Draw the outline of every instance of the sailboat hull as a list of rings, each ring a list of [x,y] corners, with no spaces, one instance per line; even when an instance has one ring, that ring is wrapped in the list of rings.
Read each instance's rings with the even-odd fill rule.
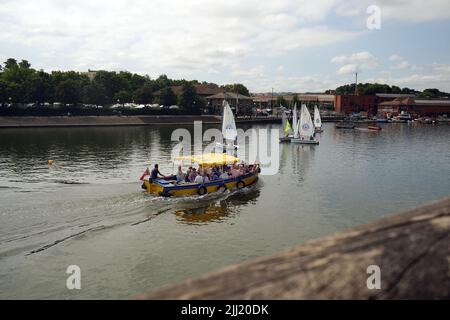
[[[293,138],[292,136],[288,136],[286,137],[280,137],[279,140],[281,142],[290,142]]]
[[[306,140],[298,139],[293,139],[295,138],[291,139],[291,143],[300,144],[317,145],[319,144],[319,141],[315,140],[310,140],[304,139]]]

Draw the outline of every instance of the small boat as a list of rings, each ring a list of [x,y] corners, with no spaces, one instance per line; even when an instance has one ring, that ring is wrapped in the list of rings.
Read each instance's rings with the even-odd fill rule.
[[[148,193],[165,197],[176,196],[184,196],[203,195],[214,192],[244,188],[255,183],[258,179],[260,168],[258,164],[252,164],[245,167],[239,175],[231,176],[225,179],[219,179],[208,181],[202,183],[179,181],[173,176],[160,179],[151,179],[149,169],[145,172],[141,179],[143,182],[142,186]],[[193,156],[176,157],[174,161],[187,161],[191,164],[196,163],[204,169],[206,169],[218,166],[223,171],[225,167],[231,166],[238,163],[242,163],[240,159],[228,153],[235,152],[236,148],[237,131],[232,111],[228,103],[224,100],[224,106],[222,132],[225,143],[222,145],[224,153],[209,153]]]
[[[282,117],[282,131],[280,135],[281,135],[279,139],[280,142],[286,142],[290,141],[293,137],[293,131],[285,112],[283,112]]]
[[[185,182],[178,182],[174,176],[162,179],[152,179],[148,176],[144,177],[142,186],[148,193],[164,197],[179,196],[185,196],[204,195],[220,191],[240,189],[244,188],[253,184],[257,181],[260,171],[259,165],[254,164],[249,166],[249,171],[237,177],[231,177],[227,179],[221,179],[209,181],[205,183]],[[200,165],[204,168],[219,166],[223,167],[228,165],[232,165],[240,162],[240,159],[227,154],[215,153],[209,153],[196,156],[180,157],[174,159],[178,161],[186,161]]]
[[[320,142],[314,139],[314,125],[307,107],[304,105],[302,105],[300,118],[299,123],[296,127],[296,131],[294,133],[294,137],[291,141],[291,143],[316,145]]]
[[[315,131],[316,133],[320,133],[323,132],[321,118],[319,110],[317,106],[318,105],[315,105],[314,110],[314,123]]]
[[[334,126],[338,129],[355,129],[355,124],[351,123],[339,123]]]
[[[435,122],[430,118],[420,118],[416,120],[419,121],[417,122],[424,124],[431,124]]]
[[[375,131],[380,131],[383,129],[379,126],[374,125],[370,125],[366,128],[368,128],[368,130]]]
[[[402,112],[397,116],[392,119],[392,122],[399,123],[407,123],[409,121],[413,120],[411,115],[408,113],[404,111],[400,111]]]

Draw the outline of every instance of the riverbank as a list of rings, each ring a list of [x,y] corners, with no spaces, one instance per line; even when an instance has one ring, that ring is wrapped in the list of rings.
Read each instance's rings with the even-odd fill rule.
[[[222,120],[220,116],[204,115],[195,116],[189,115],[181,115],[177,116],[171,115],[164,116],[159,116],[69,116],[41,117],[0,117],[0,128],[25,128],[48,127],[85,127],[108,126],[140,126],[163,125],[193,124],[194,121],[201,121],[205,124],[221,124]],[[235,122],[244,124],[251,123],[276,123],[282,121],[277,118],[238,118]]]

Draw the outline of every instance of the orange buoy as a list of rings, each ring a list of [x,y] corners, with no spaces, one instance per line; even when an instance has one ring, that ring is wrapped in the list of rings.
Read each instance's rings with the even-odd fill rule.
[[[49,166],[53,165],[54,161],[52,160],[48,160],[47,162]]]

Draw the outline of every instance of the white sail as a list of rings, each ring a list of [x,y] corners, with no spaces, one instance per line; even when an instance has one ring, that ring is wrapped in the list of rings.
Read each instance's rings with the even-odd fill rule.
[[[293,116],[292,123],[294,127],[293,130],[294,134],[294,138],[298,138],[299,136],[299,129],[297,115],[297,106],[296,104],[294,105]]]
[[[315,106],[314,109],[314,126],[317,128],[321,128],[322,126],[322,124],[319,110],[317,106]]]
[[[222,124],[222,134],[224,139],[228,141],[235,141],[237,137],[237,131],[233,113],[228,103],[224,100],[223,104],[224,106]]]
[[[302,105],[301,112],[300,122],[299,131],[301,137],[304,137],[309,138],[313,136],[314,132],[314,126],[309,112],[307,107],[304,105]]]

